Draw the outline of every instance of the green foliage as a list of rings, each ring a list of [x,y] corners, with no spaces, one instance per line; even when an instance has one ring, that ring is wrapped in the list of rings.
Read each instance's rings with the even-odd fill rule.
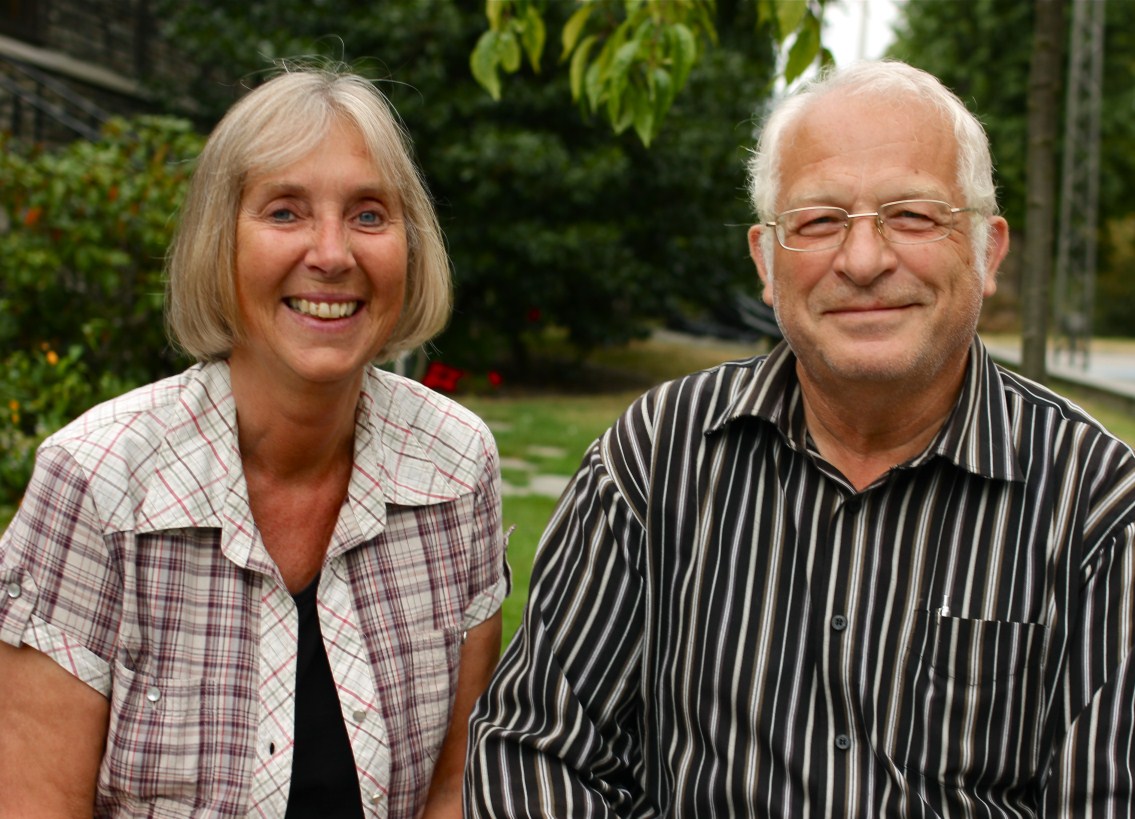
[[[603,114],[617,135],[632,127],[644,146],[649,146],[660,131],[665,117],[705,50],[702,43],[717,46],[716,0],[581,0],[561,28],[561,63],[569,62],[570,94],[585,115]],[[521,67],[520,51],[522,47],[537,72],[546,35],[545,3],[534,0],[485,0],[485,14],[490,27],[483,32],[469,58],[473,76],[495,101],[501,98],[500,71],[516,73]],[[753,0],[759,24],[752,31],[782,47],[792,38],[784,73],[787,83],[797,79],[818,57],[829,63],[831,56],[821,48],[820,35],[824,0]]]
[[[61,355],[44,341],[37,350],[19,349],[7,355],[0,363],[0,392],[6,402],[0,409],[0,514],[12,509],[21,496],[30,477],[35,449],[45,436],[58,429],[93,404],[118,394],[135,385],[110,372],[93,373],[84,358],[85,345],[71,344]]]
[[[200,140],[184,121],[144,117],[133,121],[111,121],[98,142],[79,141],[57,151],[44,151],[9,142],[0,145],[0,209],[6,226],[0,231],[0,256],[4,261],[4,286],[0,301],[0,394],[0,505],[19,495],[30,471],[32,451],[41,438],[98,401],[177,369],[181,364],[166,344],[162,319],[162,265],[173,217]]]
[[[93,370],[113,370],[126,379],[142,380],[170,371],[178,363],[165,342],[161,318],[163,261],[175,211],[201,141],[184,121],[162,118],[142,118],[134,121],[112,120],[98,142],[77,141],[57,151],[40,151],[9,143],[0,154],[0,207],[8,214],[9,228],[0,235],[0,251],[6,266],[0,339],[3,349],[36,349],[43,341],[60,350],[77,343],[86,347],[85,359]]]

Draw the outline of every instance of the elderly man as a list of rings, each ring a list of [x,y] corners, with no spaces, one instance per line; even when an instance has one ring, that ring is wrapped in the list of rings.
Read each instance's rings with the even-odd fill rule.
[[[1008,246],[1008,228],[996,211],[988,142],[978,121],[935,78],[901,63],[877,62],[830,74],[781,104],[767,124],[751,166],[754,204],[760,220],[749,233],[751,252],[786,339],[767,356],[720,366],[661,386],[639,399],[588,452],[541,542],[525,622],[473,717],[465,807],[480,817],[925,817],[1130,816],[1135,810],[1135,457],[1074,404],[993,364],[976,333],[979,312]]]

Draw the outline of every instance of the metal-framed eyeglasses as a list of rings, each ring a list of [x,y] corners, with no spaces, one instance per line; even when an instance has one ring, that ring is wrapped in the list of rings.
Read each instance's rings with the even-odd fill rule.
[[[774,228],[778,242],[786,250],[800,252],[831,250],[842,246],[850,230],[852,219],[872,217],[877,229],[886,241],[896,244],[921,244],[939,241],[946,238],[954,228],[958,213],[977,212],[975,208],[960,208],[943,201],[918,199],[897,201],[881,204],[876,212],[850,213],[842,208],[831,206],[817,206],[797,208],[778,213],[774,221],[762,223],[767,227]]]

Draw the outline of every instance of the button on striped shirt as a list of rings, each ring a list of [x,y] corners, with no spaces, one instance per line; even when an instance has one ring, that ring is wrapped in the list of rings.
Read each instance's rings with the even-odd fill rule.
[[[476,817],[940,817],[1131,816],[1135,811],[1135,457],[1077,406],[996,366],[976,338],[958,405],[927,449],[859,493],[815,450],[806,431],[794,356],[783,344],[766,357],[728,364],[660,386],[638,400],[590,450],[554,514],[538,552],[525,620],[473,716],[466,800]]]
[[[200,365],[95,408],[44,442],[20,510],[0,542],[0,640],[36,647],[110,700],[109,737],[98,780],[96,816],[283,817],[286,807],[293,761],[298,611],[252,520],[236,435],[236,410],[226,363]],[[500,522],[498,457],[489,431],[472,413],[414,382],[370,368],[365,375],[356,417],[354,469],[319,579],[317,610],[368,817],[410,817],[423,808],[436,758],[446,735],[457,679],[462,633],[495,613],[507,591]]]

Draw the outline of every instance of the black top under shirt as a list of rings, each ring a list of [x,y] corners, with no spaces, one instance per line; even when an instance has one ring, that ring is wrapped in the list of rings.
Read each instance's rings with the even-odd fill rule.
[[[290,789],[285,819],[304,819],[311,816],[332,819],[363,819],[360,788],[351,747],[321,634],[316,605],[316,596],[319,579],[318,575],[310,585],[293,596],[299,610],[299,625],[295,698],[295,745]]]

